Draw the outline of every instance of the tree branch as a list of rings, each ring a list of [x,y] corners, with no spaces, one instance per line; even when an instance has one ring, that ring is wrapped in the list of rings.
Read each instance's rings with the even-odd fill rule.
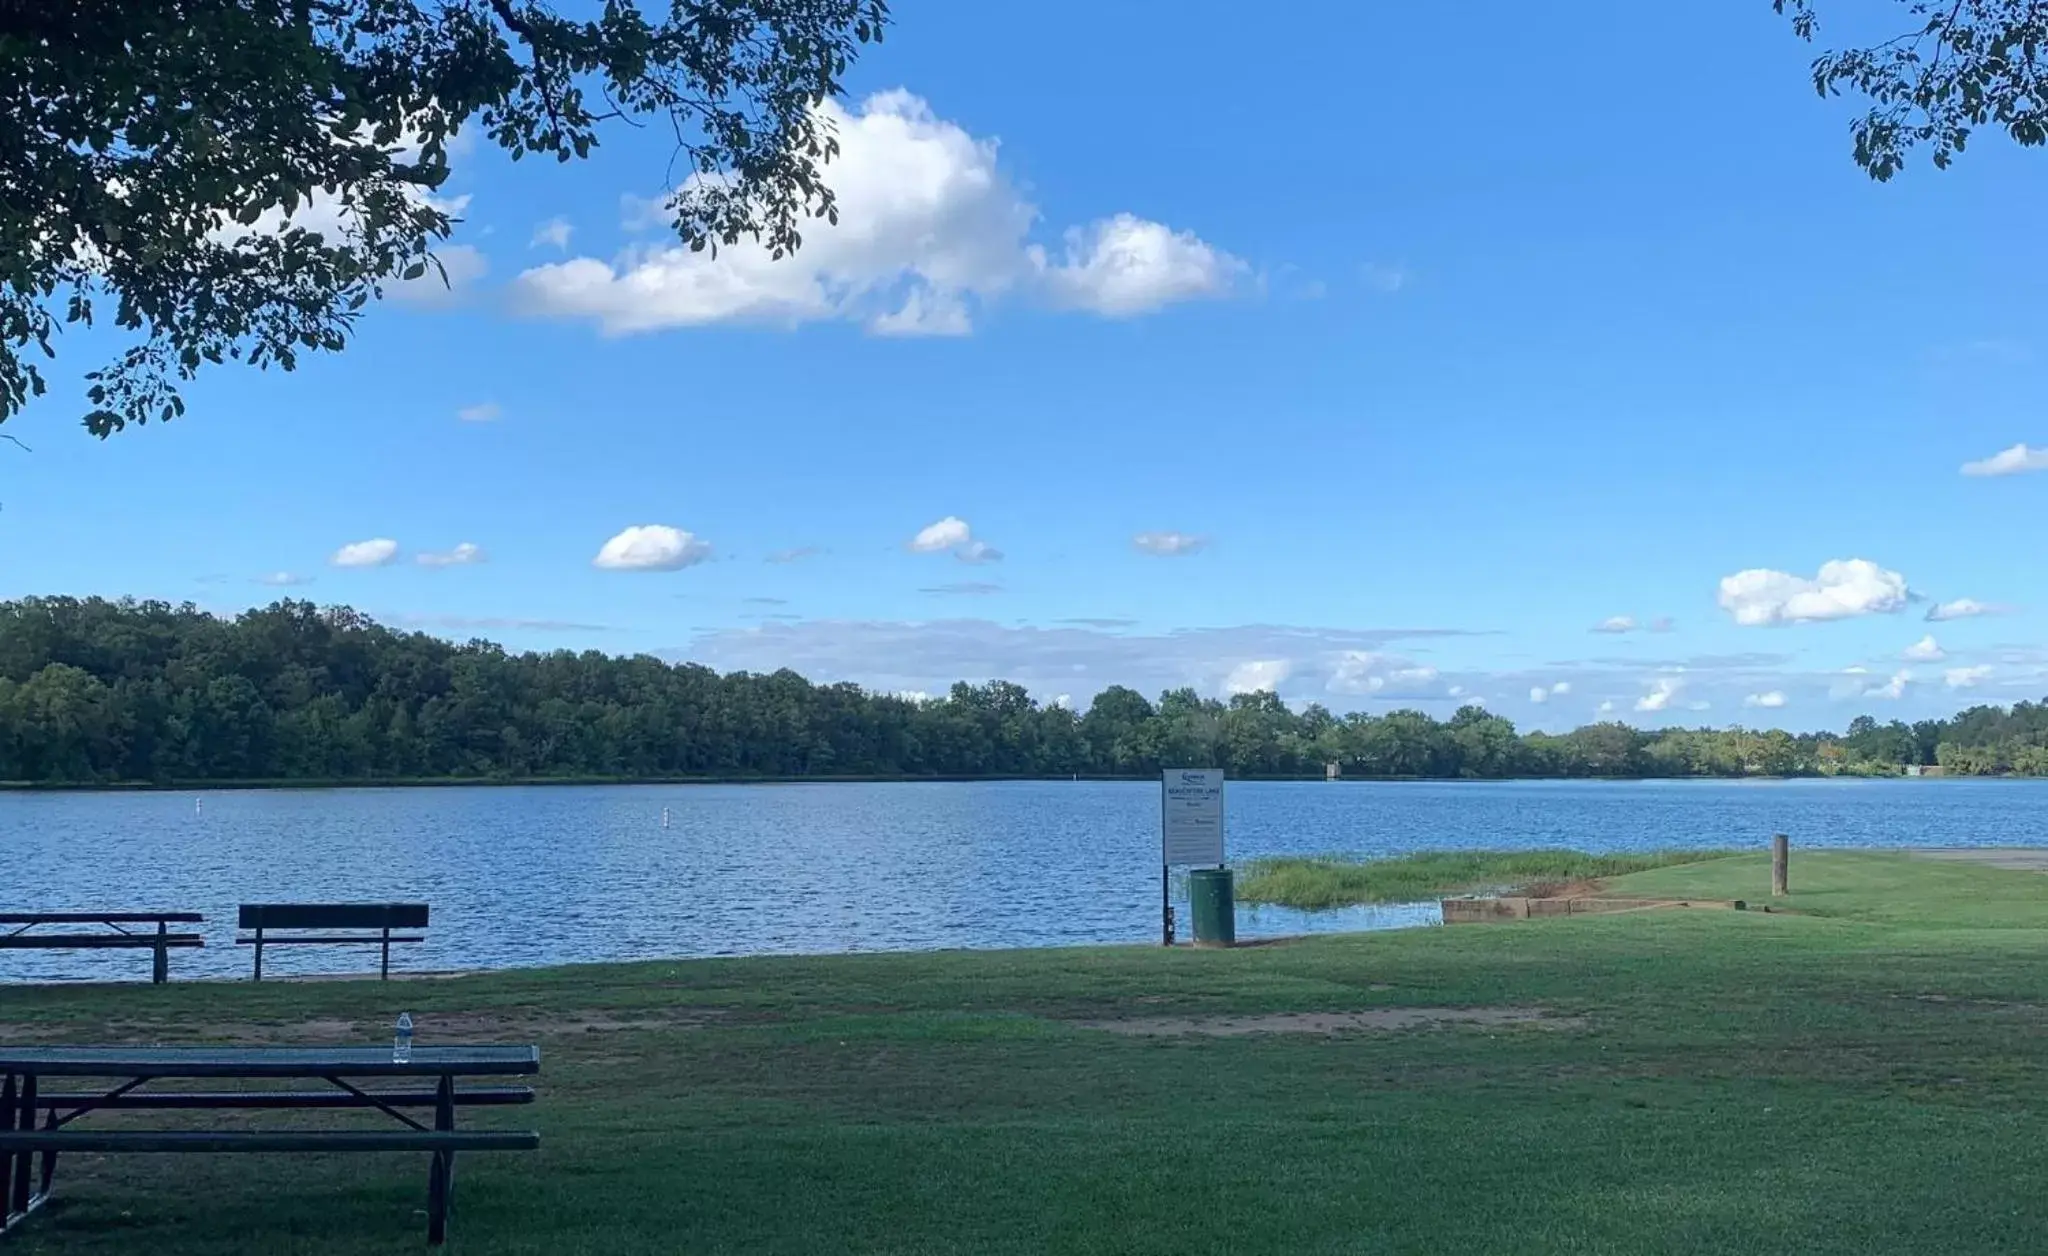
[[[492,9],[503,23],[512,31],[530,44],[534,36],[532,28],[523,18],[519,17],[509,0],[490,0]]]

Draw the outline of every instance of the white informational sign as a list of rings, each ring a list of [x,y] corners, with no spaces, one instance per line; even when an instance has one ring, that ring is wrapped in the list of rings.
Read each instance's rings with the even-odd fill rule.
[[[1162,866],[1187,865],[1221,865],[1224,861],[1224,770],[1215,768],[1203,769],[1167,769],[1163,774],[1162,815]]]

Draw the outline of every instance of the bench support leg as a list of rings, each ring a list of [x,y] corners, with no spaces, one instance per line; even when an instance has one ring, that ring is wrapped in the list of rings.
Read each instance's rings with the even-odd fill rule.
[[[431,1246],[445,1243],[453,1184],[454,1153],[450,1151],[435,1151],[430,1169],[428,1242]],[[438,1083],[436,1095],[435,1127],[436,1131],[452,1131],[455,1127],[454,1078],[445,1075]]]
[[[40,1200],[48,1197],[51,1191],[58,1153],[53,1150],[42,1153],[40,1178],[36,1199]],[[43,1128],[47,1132],[53,1132],[59,1129],[59,1113],[53,1108],[48,1111]]]
[[[11,1192],[13,1154],[0,1148],[0,1232],[4,1232],[13,1222],[13,1212]],[[17,1078],[9,1072],[0,1083],[0,1133],[13,1132],[17,1117]]]
[[[18,1215],[26,1215],[31,1207],[31,1152],[18,1152],[14,1157],[8,1212]],[[15,1122],[15,1129],[31,1131],[35,1128],[37,1078],[32,1074],[24,1074],[20,1081]]]
[[[263,950],[264,945],[263,934],[263,927],[259,924],[256,928],[253,946],[254,950],[254,964],[253,981],[260,982],[262,978]]]
[[[382,931],[382,938],[380,979],[388,981],[389,975],[390,947],[391,943],[391,930],[387,925]]]
[[[168,977],[168,954],[167,923],[159,921],[158,925],[153,953],[152,984],[166,984]]]

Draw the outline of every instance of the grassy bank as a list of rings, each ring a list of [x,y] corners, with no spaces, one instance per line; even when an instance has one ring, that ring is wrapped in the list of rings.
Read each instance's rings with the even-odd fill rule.
[[[1794,852],[1794,913],[1674,913],[1360,935],[1225,952],[1123,948],[635,964],[419,982],[0,989],[0,1041],[383,1041],[402,1002],[417,1015],[422,1041],[539,1041],[541,1103],[477,1119],[543,1130],[540,1153],[466,1156],[459,1170],[453,1250],[498,1254],[809,1253],[1158,1256],[1511,1250],[1522,1253],[1787,1252],[2034,1252],[2048,1224],[2039,1106],[2048,1062],[2048,876],[1879,856]],[[56,1206],[5,1240],[16,1253],[314,1256],[417,1250],[426,1170],[418,1158],[78,1157],[61,1166]],[[1745,856],[1618,877],[1616,892],[1761,897],[1768,858]],[[1111,1031],[1136,1019],[1199,1032],[1157,1037]],[[1446,1008],[1495,1020],[1431,1025]]]
[[[1240,902],[1318,909],[1374,903],[1415,902],[1464,893],[1545,888],[1724,858],[1729,851],[1669,851],[1604,855],[1555,848],[1550,850],[1429,852],[1378,860],[1349,860],[1337,858],[1269,858],[1250,861],[1238,870],[1235,893]]]

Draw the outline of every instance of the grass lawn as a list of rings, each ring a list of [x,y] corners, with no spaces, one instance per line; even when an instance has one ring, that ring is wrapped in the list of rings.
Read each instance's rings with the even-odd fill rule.
[[[2038,1097],[2048,1082],[2048,876],[1877,855],[1793,852],[1794,914],[1678,911],[1362,935],[1222,952],[1133,948],[642,964],[416,982],[0,989],[0,1039],[19,1042],[384,1040],[401,1002],[415,1012],[421,1040],[538,1040],[544,1050],[541,1103],[476,1119],[543,1130],[540,1153],[467,1156],[460,1166],[451,1250],[496,1253],[1270,1253],[2039,1252],[2048,1241],[2048,1149]],[[57,1203],[4,1241],[17,1253],[390,1253],[421,1245],[424,1158],[79,1157],[61,1167]],[[1420,1007],[1514,1010],[1548,1020],[1322,1033],[1140,1036],[1079,1023],[1162,1017],[1211,1026],[1216,1018]],[[1617,878],[1612,893],[1762,898],[1768,857],[1741,856]]]

